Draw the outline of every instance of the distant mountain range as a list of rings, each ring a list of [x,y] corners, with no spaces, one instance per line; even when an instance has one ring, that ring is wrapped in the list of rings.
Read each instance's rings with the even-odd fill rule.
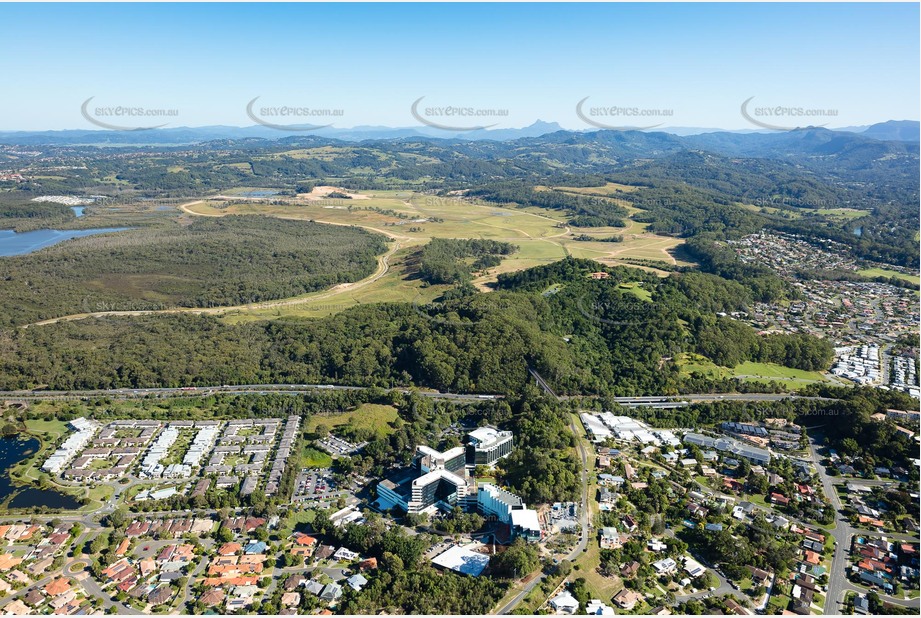
[[[570,134],[592,134],[598,130],[567,131],[555,122],[538,121],[528,126],[515,129],[490,129],[450,132],[430,127],[406,127],[360,126],[346,129],[326,128],[313,131],[282,131],[259,125],[245,127],[221,126],[167,128],[144,131],[75,130],[47,131],[0,132],[0,143],[28,145],[185,145],[217,140],[266,139],[299,136],[311,136],[355,142],[369,140],[428,138],[469,141],[502,141],[538,137],[559,132]],[[772,143],[781,144],[801,138],[805,129],[786,132],[735,130],[687,127],[667,127],[646,132],[701,139],[702,143],[715,141],[732,142],[732,135],[751,135],[764,136],[745,141],[762,147]],[[910,120],[884,122],[866,126],[847,127],[823,131],[829,134],[850,133],[881,141],[921,142],[921,122]],[[754,154],[740,151],[739,155]]]
[[[872,125],[860,133],[865,136],[881,140],[885,140],[908,141],[915,142],[919,141],[919,121],[889,121]]]

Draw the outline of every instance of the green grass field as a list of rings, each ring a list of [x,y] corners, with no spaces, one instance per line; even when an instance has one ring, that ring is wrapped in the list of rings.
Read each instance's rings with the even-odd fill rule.
[[[332,466],[333,461],[330,455],[317,449],[310,447],[304,449],[301,458],[301,467],[314,468],[327,468]]]
[[[94,510],[110,499],[114,493],[114,487],[106,484],[102,484],[87,488],[84,497],[88,502],[88,503],[84,510]]]
[[[794,388],[801,387],[817,382],[831,382],[821,372],[813,371],[804,371],[770,363],[758,363],[746,361],[733,368],[728,368],[719,366],[702,356],[694,354],[681,354],[676,359],[681,369],[681,375],[688,376],[695,372],[704,374],[714,378],[728,378],[735,377],[750,381],[770,382],[775,381],[783,383]]]
[[[643,287],[642,282],[629,282],[620,284],[618,287],[624,294],[630,294],[643,301],[651,302],[652,298],[651,292]]]
[[[787,595],[775,595],[771,595],[768,605],[769,608],[776,608],[776,611],[770,613],[780,613],[788,607],[792,599]]]
[[[607,182],[605,185],[596,187],[553,187],[552,189],[566,193],[572,193],[584,195],[590,195],[606,197],[624,193],[629,193],[634,192],[640,189],[639,187],[611,182]],[[550,187],[535,187],[536,190],[551,190]]]
[[[848,208],[802,209],[779,208],[768,206],[760,206],[755,204],[739,203],[735,204],[752,212],[763,213],[769,215],[782,217],[791,220],[796,220],[818,216],[839,222],[852,221],[869,215],[871,211]]]
[[[622,579],[618,576],[610,577],[603,576],[597,570],[601,562],[599,545],[597,540],[593,538],[589,542],[587,549],[574,564],[581,568],[577,571],[573,571],[572,577],[584,577],[588,588],[592,594],[592,598],[598,598],[609,604],[611,598],[621,590],[624,586]]]
[[[61,438],[68,432],[67,422],[55,419],[51,420],[33,419],[29,419],[25,421],[26,428],[29,432],[39,438],[44,442],[53,442]]]
[[[37,483],[41,478],[51,479],[48,475],[40,470],[41,463],[53,449],[55,444],[59,442],[68,431],[66,422],[57,420],[46,420],[30,419],[25,421],[28,433],[40,440],[40,446],[30,458],[13,467],[10,472],[11,476],[15,478],[22,483]]]
[[[917,285],[921,284],[921,276],[907,274],[896,271],[879,268],[871,268],[869,269],[863,269],[858,271],[858,274],[868,277],[895,277]]]
[[[810,382],[820,382],[827,381],[821,373],[816,371],[807,371],[785,367],[780,365],[769,363],[744,362],[733,369],[733,374],[737,377],[742,377],[756,379],[774,379],[791,381]]]
[[[289,510],[284,520],[283,526],[279,531],[278,535],[280,539],[288,540],[289,538],[298,527],[302,528],[313,522],[316,516],[315,511],[309,509],[307,510]]]
[[[870,214],[870,210],[863,210],[848,208],[830,208],[826,209],[819,209],[815,211],[820,215],[835,219],[844,220],[855,220],[866,216]]]
[[[307,424],[307,431],[312,433],[316,431],[317,426],[323,425],[332,431],[337,427],[348,425],[357,429],[371,429],[381,436],[389,435],[393,431],[389,424],[398,418],[397,410],[393,406],[366,403],[359,406],[354,410],[337,414],[312,416]]]

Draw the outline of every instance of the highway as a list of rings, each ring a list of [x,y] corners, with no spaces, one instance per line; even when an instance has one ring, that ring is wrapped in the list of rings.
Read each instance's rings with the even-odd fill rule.
[[[85,399],[105,397],[121,399],[183,397],[208,396],[214,394],[262,395],[271,394],[309,394],[325,391],[348,391],[367,390],[372,387],[341,385],[273,384],[260,384],[256,385],[229,385],[192,387],[120,389],[64,390],[34,390],[0,391],[0,399],[47,400]],[[399,392],[406,394],[413,392],[421,396],[438,399],[479,401],[497,399],[499,395],[460,394],[397,388]]]
[[[740,394],[732,393],[724,394],[693,394],[638,397],[614,397],[613,400],[619,404],[628,407],[639,407],[637,406],[668,408],[685,406],[697,403],[708,403],[724,401],[747,401],[754,402],[763,401],[804,400],[832,401],[832,399],[820,397],[810,397],[795,395],[787,393],[744,393]]]
[[[70,390],[28,390],[0,391],[0,399],[17,400],[58,400],[98,398],[103,397],[125,399],[209,396],[215,394],[261,395],[272,394],[309,394],[325,391],[348,391],[367,390],[372,387],[323,384],[249,384],[211,386]],[[702,403],[724,401],[777,401],[794,399],[829,400],[824,398],[768,393],[746,393],[742,394],[694,394],[612,398],[619,404],[630,407],[676,407],[693,403]],[[394,388],[404,394],[415,393],[421,396],[439,399],[465,401],[483,401],[501,398],[503,395],[452,393],[404,388]],[[541,377],[537,383],[551,396],[563,400],[573,398],[557,396]],[[529,369],[533,376],[537,373]]]

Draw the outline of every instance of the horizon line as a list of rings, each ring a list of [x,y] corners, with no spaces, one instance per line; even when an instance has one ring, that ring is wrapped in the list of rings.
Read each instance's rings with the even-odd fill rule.
[[[830,131],[839,131],[856,128],[868,128],[879,124],[912,122],[921,123],[921,119],[888,119],[869,123],[832,127],[813,125],[806,125],[782,131],[755,127],[749,128],[745,127],[733,128],[689,125],[673,125],[658,127],[616,127],[604,128],[600,127],[566,128],[557,121],[546,121],[538,119],[529,124],[517,127],[502,127],[467,130],[460,129],[446,130],[424,125],[356,125],[349,127],[325,126],[303,134],[312,135],[323,132],[338,131],[376,130],[383,131],[408,130],[426,132],[440,132],[445,134],[488,133],[525,130],[539,124],[554,124],[559,128],[554,131],[589,133],[604,131],[637,132],[653,133],[674,130],[694,130],[722,132],[776,133],[810,129],[822,129]],[[144,129],[143,133],[183,130],[222,129],[271,129],[283,134],[287,131],[277,129],[256,123],[248,125],[217,124],[166,126]],[[10,129],[0,128],[0,134],[23,133],[47,133],[76,131],[98,133],[122,133],[139,132],[116,129],[71,127],[55,129]],[[291,132],[296,132],[301,125],[291,124]]]

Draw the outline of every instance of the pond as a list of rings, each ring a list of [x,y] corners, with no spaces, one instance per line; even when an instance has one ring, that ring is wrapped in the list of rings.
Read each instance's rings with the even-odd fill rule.
[[[85,207],[81,206],[73,206],[71,208],[77,218],[81,217],[84,215]]]
[[[279,190],[265,189],[257,189],[253,190],[249,190],[240,192],[235,194],[242,197],[255,198],[270,197],[279,193]]]
[[[12,230],[0,230],[0,257],[28,254],[38,250],[70,239],[105,233],[123,231],[130,228],[93,228],[95,229],[72,230],[53,230],[47,229],[18,233]]]
[[[0,441],[0,505],[12,497],[7,505],[10,509],[20,508],[45,507],[52,509],[79,509],[82,505],[78,500],[71,496],[54,490],[35,487],[22,487],[14,485],[9,475],[9,471],[11,467],[33,455],[40,446],[40,442],[34,438],[23,439],[15,437],[2,437]]]

